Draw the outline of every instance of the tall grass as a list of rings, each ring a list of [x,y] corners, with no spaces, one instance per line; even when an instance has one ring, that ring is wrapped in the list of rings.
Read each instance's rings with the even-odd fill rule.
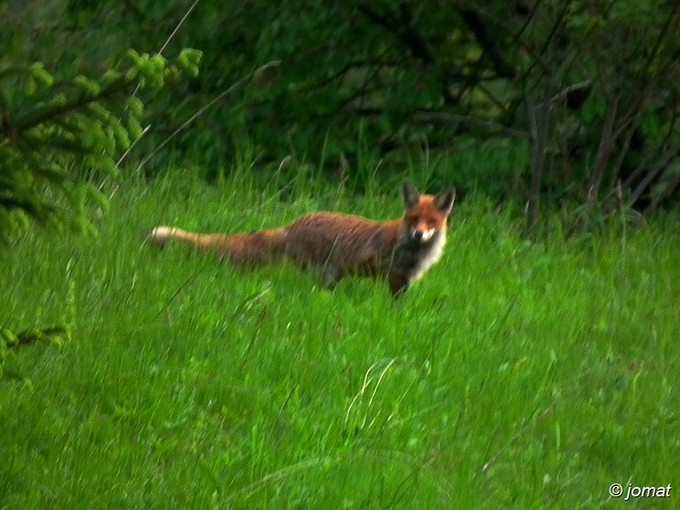
[[[62,347],[26,348],[12,355],[0,385],[0,507],[7,508],[584,508],[615,505],[607,491],[611,483],[680,487],[679,351],[680,237],[676,221],[659,222],[633,232],[612,227],[608,236],[563,240],[558,233],[534,244],[524,240],[511,217],[474,197],[454,210],[445,258],[398,302],[392,300],[384,282],[345,280],[332,292],[318,287],[316,279],[288,266],[244,272],[179,247],[156,250],[142,242],[138,232],[160,223],[205,231],[251,230],[279,225],[308,210],[335,209],[380,218],[397,217],[401,209],[398,189],[358,199],[338,188],[308,190],[297,184],[286,196],[254,185],[242,176],[213,187],[176,178],[124,184],[99,222],[100,236],[93,240],[34,232],[0,255],[0,326],[16,330],[68,320],[73,327],[73,340]],[[672,508],[679,495],[636,503]]]

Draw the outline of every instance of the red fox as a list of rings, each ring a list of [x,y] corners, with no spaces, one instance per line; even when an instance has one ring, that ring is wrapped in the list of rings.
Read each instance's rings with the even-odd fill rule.
[[[303,269],[314,267],[321,269],[325,286],[332,287],[345,276],[367,276],[386,279],[393,296],[397,297],[406,291],[409,285],[423,276],[426,271],[441,258],[446,238],[447,219],[452,209],[455,198],[455,190],[450,188],[436,195],[421,195],[410,183],[403,183],[404,216],[394,221],[375,221],[359,216],[329,212],[314,212],[306,214],[284,227],[245,234],[201,234],[189,232],[174,227],[158,226],[151,231],[148,239],[161,246],[173,238],[213,252],[237,265],[252,266],[288,259]]]

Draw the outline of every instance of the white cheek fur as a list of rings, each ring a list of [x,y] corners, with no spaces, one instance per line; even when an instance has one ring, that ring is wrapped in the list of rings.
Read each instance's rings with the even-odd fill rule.
[[[423,231],[422,236],[422,241],[424,242],[428,241],[432,238],[436,231],[435,229],[429,229],[425,231]]]
[[[434,236],[437,231],[436,229],[429,229],[422,232],[420,238],[418,239],[416,234],[418,232],[416,228],[410,226],[409,233],[409,238],[413,240],[417,239],[421,242],[426,242],[430,240]]]

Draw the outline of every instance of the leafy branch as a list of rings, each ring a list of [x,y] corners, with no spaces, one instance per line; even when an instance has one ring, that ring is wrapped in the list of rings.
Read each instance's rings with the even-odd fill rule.
[[[26,67],[0,70],[0,237],[5,239],[28,225],[31,220],[59,227],[66,225],[78,230],[95,232],[86,215],[86,203],[93,200],[105,208],[106,199],[91,182],[93,176],[116,177],[119,172],[115,157],[130,147],[144,133],[141,124],[144,110],[142,101],[133,93],[139,88],[157,90],[187,74],[196,76],[201,55],[198,50],[184,49],[172,63],[159,54],[151,55],[129,51],[124,65],[107,71],[97,79],[81,75],[58,82],[39,61]]]

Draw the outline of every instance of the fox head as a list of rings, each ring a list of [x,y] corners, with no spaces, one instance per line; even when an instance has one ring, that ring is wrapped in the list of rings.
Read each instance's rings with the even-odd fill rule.
[[[406,231],[409,241],[420,244],[429,242],[440,233],[446,230],[447,219],[452,209],[455,199],[455,190],[450,188],[435,195],[421,195],[416,188],[406,181],[403,185],[403,197],[405,212],[403,220],[406,227]]]

